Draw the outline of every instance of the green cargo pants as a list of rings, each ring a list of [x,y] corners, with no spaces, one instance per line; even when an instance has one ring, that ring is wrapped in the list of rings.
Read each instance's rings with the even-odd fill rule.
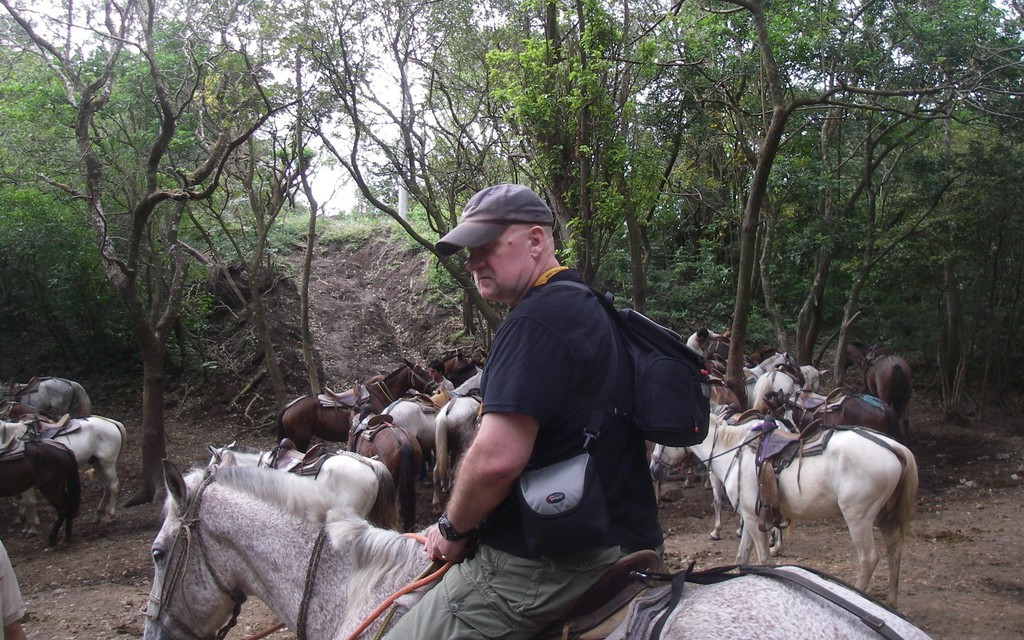
[[[440,583],[430,591],[398,621],[385,637],[390,640],[530,639],[570,609],[594,582],[622,556],[618,547],[588,549],[555,557],[521,558],[482,545],[472,557],[466,559],[447,572]]]

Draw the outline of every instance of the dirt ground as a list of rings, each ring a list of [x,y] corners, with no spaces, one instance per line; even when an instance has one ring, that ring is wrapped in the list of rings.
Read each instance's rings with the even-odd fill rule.
[[[1024,516],[1024,422],[1020,400],[955,425],[945,423],[933,407],[936,399],[918,394],[911,407],[914,433],[908,444],[917,457],[921,480],[917,503],[917,516],[903,556],[899,610],[935,638],[943,640],[1024,638],[1024,542],[1020,534]],[[85,481],[82,518],[76,523],[74,542],[48,551],[42,538],[23,538],[12,500],[0,500],[0,535],[13,561],[29,611],[23,625],[35,640],[110,639],[141,635],[142,615],[153,573],[148,549],[162,521],[161,504],[152,504],[119,511],[115,523],[103,530],[91,521],[100,491],[95,481]],[[386,262],[406,270],[396,285],[380,287],[365,258],[350,258],[334,250],[318,258],[316,332],[328,384],[383,372],[405,354],[421,360],[430,352],[457,345],[441,344],[443,332],[424,338],[443,308],[417,312],[398,306],[395,300],[414,301],[422,265],[393,255]],[[168,455],[182,467],[206,462],[206,445],[237,441],[266,449],[274,440],[263,426],[267,416],[203,410],[207,405],[222,401],[193,392],[167,410]],[[711,493],[707,488],[684,489],[672,482],[677,499],[667,503],[661,514],[669,560],[676,569],[695,559],[699,569],[733,562],[738,540],[731,534],[717,542],[707,539],[712,526]],[[853,551],[844,525],[839,520],[798,525],[782,562],[811,566],[852,583],[855,573]],[[123,393],[123,400],[105,405],[101,394],[93,394],[97,411],[124,421],[130,438],[119,465],[122,501],[139,487],[140,469],[138,445],[140,403]],[[271,627],[276,621],[263,604],[252,600],[244,606],[238,627],[227,637],[242,639]],[[872,580],[869,593],[882,598],[889,570],[883,559]],[[418,523],[425,525],[433,521],[426,487],[421,490]],[[44,526],[53,521],[53,511],[46,505],[40,511]],[[285,630],[268,636],[278,640],[295,637]],[[384,269],[382,253],[373,249],[378,269]],[[730,514],[726,531],[734,531],[736,518]]]

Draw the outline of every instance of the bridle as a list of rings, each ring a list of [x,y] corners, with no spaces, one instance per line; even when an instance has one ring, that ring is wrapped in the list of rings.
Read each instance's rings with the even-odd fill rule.
[[[199,519],[199,512],[203,495],[206,489],[215,479],[208,471],[202,482],[182,513],[179,527],[167,556],[169,561],[161,584],[161,598],[149,597],[149,606],[144,614],[173,639],[186,638],[193,640],[223,640],[236,623],[242,605],[248,597],[238,589],[229,589],[210,565]],[[164,606],[179,583],[184,577],[186,562],[192,549],[191,542],[195,540],[200,557],[207,571],[218,589],[234,602],[234,606],[231,619],[212,636],[203,636],[196,633]],[[169,622],[164,622],[162,612],[169,618]],[[181,547],[181,553],[174,553]],[[151,610],[155,604],[155,611]]]

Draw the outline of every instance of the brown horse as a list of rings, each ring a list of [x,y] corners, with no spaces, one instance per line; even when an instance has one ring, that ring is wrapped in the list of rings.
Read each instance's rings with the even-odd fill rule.
[[[456,354],[443,360],[443,375],[457,387],[476,374],[478,370],[478,366],[467,357],[458,352]]]
[[[55,509],[58,517],[48,537],[48,546],[56,546],[61,525],[65,525],[65,542],[70,542],[72,535],[72,524],[79,511],[81,496],[81,488],[78,463],[73,452],[64,445],[52,440],[26,440],[22,452],[14,452],[0,458],[0,497],[16,496],[36,487]]]
[[[358,399],[353,389],[337,396],[329,397],[308,395],[297,398],[285,405],[276,415],[276,439],[279,443],[284,438],[290,439],[299,451],[307,451],[314,436],[333,442],[346,442],[351,428],[353,413],[357,407]],[[351,404],[344,402],[349,395],[352,399]]]
[[[416,481],[423,455],[421,447],[417,439],[401,428],[394,426],[388,414],[374,416],[362,422],[350,435],[348,443],[349,450],[369,458],[375,458],[383,462],[391,474],[398,493],[399,512],[404,532],[412,531],[416,524]]]
[[[892,408],[874,396],[846,395],[833,391],[828,397],[804,390],[800,390],[788,398],[780,392],[769,393],[766,397],[770,412],[777,418],[787,418],[791,420],[798,431],[803,431],[816,421],[822,426],[862,426],[885,434],[899,441],[900,430],[898,418]]]
[[[402,366],[384,376],[374,376],[363,382],[369,394],[369,401],[367,412],[380,413],[389,405],[396,400],[401,398],[408,390],[413,389],[422,392],[428,392],[436,386],[429,373],[421,366],[405,360]]]
[[[380,413],[388,404],[401,397],[410,389],[425,391],[434,384],[425,369],[406,360],[402,366],[385,376],[374,376],[364,381],[362,385],[338,394],[328,391],[322,394],[302,396],[291,401],[280,410],[275,418],[277,443],[288,437],[300,451],[307,451],[314,436],[333,442],[347,442],[354,416],[361,418],[371,413]]]
[[[854,341],[848,344],[846,350],[847,357],[861,369],[866,392],[880,399],[890,406],[898,418],[904,438],[909,435],[908,407],[912,392],[911,370],[903,358],[890,354],[878,343],[866,348],[862,343]]]

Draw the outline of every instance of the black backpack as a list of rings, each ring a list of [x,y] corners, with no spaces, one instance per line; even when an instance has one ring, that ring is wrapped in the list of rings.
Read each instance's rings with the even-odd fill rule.
[[[615,413],[624,413],[628,421],[649,441],[670,446],[688,446],[700,443],[706,438],[709,426],[710,402],[709,380],[702,356],[686,346],[680,335],[630,308],[616,310],[608,296],[603,296],[580,282],[564,281],[548,282],[552,285],[569,285],[586,290],[594,294],[612,317],[619,337],[623,341],[633,375],[634,385],[631,405],[624,410],[616,408]],[[617,365],[617,354],[611,362],[614,369]]]

